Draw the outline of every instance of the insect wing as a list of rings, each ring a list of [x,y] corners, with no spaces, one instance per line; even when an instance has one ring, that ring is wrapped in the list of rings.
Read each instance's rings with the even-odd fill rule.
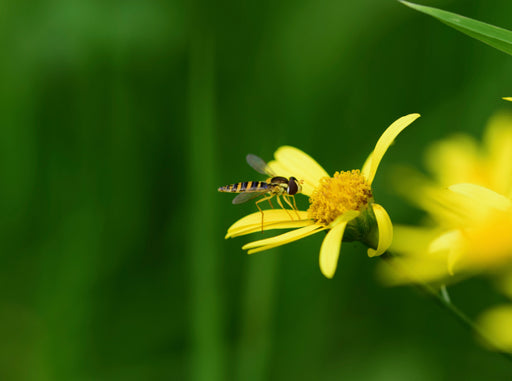
[[[263,194],[267,192],[267,190],[263,190],[259,192],[246,192],[238,194],[233,200],[232,203],[235,204],[241,204],[246,202]]]
[[[259,173],[267,175],[273,177],[275,176],[274,172],[270,169],[265,161],[259,157],[253,154],[248,154],[246,158],[248,164]]]

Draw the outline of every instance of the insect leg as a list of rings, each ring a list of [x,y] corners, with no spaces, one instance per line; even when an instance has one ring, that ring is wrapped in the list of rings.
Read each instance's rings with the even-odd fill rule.
[[[293,217],[289,212],[283,205],[280,199],[279,195],[276,196],[277,200],[277,201],[281,208],[286,211],[290,218],[291,219],[293,220]]]
[[[293,211],[294,210],[298,218],[299,219],[300,219],[300,215],[298,214],[298,210],[296,205],[295,200],[293,195],[283,194],[283,197],[285,201],[290,207]],[[293,201],[293,206],[289,199],[291,198]]]
[[[293,197],[294,196],[290,196],[286,194],[283,194],[283,198],[287,204],[293,211],[294,207],[291,203],[290,204],[289,197]]]
[[[298,217],[299,220],[300,218],[300,216],[298,212],[298,208],[297,208],[295,199],[294,195],[290,195],[291,199],[292,197],[294,208]]]
[[[259,205],[258,204],[264,201],[268,200],[270,204],[270,198],[271,200],[274,196],[274,194],[270,194],[262,198],[255,203],[257,207],[261,213],[262,218],[261,231],[263,232],[264,215],[263,211]]]

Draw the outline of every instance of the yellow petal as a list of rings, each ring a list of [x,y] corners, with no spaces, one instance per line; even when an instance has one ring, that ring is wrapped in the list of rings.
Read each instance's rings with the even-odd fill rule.
[[[461,184],[456,184],[449,186],[449,189],[454,192],[460,194],[469,198],[473,203],[472,205],[468,205],[468,207],[488,208],[492,208],[505,211],[512,207],[512,201],[504,196],[484,187],[475,184],[465,183]]]
[[[482,171],[481,151],[478,142],[470,136],[459,134],[433,144],[426,150],[426,165],[428,170],[435,175],[442,186],[447,186],[455,183],[470,182],[484,185],[487,180],[487,176],[486,171]]]
[[[252,242],[247,244],[242,247],[242,249],[249,250],[248,253],[250,254],[266,250],[289,243],[308,236],[316,233],[322,230],[327,229],[323,226],[319,225],[310,225],[273,237]]]
[[[373,150],[368,156],[364,164],[363,164],[361,172],[366,179],[368,175],[366,172],[368,172],[371,166],[371,162],[373,155]]]
[[[503,97],[503,99],[508,101],[512,101],[512,97]]]
[[[462,257],[463,251],[462,246],[463,248],[462,242],[461,244],[463,238],[459,230],[452,230],[442,234],[432,241],[429,246],[429,253],[446,252],[448,253],[447,258],[447,269],[449,274],[453,276],[454,274],[454,269],[455,265],[459,262]]]
[[[297,212],[289,210],[288,213],[282,209],[263,210],[263,230],[293,228],[300,227],[312,224],[312,220],[308,219],[308,213],[304,211],[299,211]],[[260,211],[246,216],[239,220],[229,227],[225,238],[230,238],[255,232],[261,231],[262,223],[262,215]]]
[[[394,238],[390,249],[394,254],[398,254],[412,256],[419,251],[424,251],[429,246],[430,242],[436,238],[442,232],[438,229],[434,229],[425,227],[416,227],[400,225],[396,225],[393,227],[394,233]]]
[[[340,216],[335,219],[329,226],[329,228],[333,228],[334,227],[340,223],[344,222],[348,222],[358,217],[361,213],[360,211],[354,210],[349,210],[344,213]]]
[[[512,214],[510,210],[504,211],[494,209],[484,214],[482,218],[475,220],[464,232],[464,241],[466,248],[464,255],[464,267],[471,267],[478,271],[488,269],[497,269],[501,271],[512,263],[512,234]]]
[[[302,151],[294,147],[288,146],[282,146],[274,153],[275,160],[268,163],[269,167],[274,171],[276,175],[287,177],[293,176],[303,181],[302,188],[303,186],[302,193],[308,196],[310,196],[314,188],[318,185],[321,178],[329,176],[327,172],[312,158]]]
[[[294,229],[303,227],[308,226],[314,224],[314,221],[309,219],[302,220],[286,221],[269,224],[264,224],[263,232],[266,231],[278,229]],[[261,220],[260,223],[252,226],[249,226],[235,230],[227,234],[225,238],[232,238],[236,237],[250,234],[255,233],[262,232],[261,225]]]
[[[438,229],[432,229],[423,227],[419,228],[406,226],[394,225],[394,238],[390,250],[394,255],[386,260],[379,270],[381,278],[384,282],[390,285],[397,285],[407,283],[449,281],[451,278],[448,273],[447,262],[448,250],[429,251],[429,249],[432,241],[438,238],[445,231]]]
[[[379,236],[377,250],[369,248],[367,252],[369,257],[372,257],[381,255],[390,247],[393,240],[393,226],[390,218],[388,214],[384,208],[378,204],[373,203],[372,206],[373,211],[375,215],[378,227],[378,232]]]
[[[397,136],[409,125],[421,115],[419,114],[410,114],[400,118],[387,128],[385,132],[380,137],[371,155],[371,159],[367,160],[361,171],[362,174],[367,180],[370,185],[372,183],[381,160],[389,147]]]
[[[506,195],[512,195],[512,112],[501,112],[494,115],[488,123],[484,137],[485,148],[488,155],[483,173],[489,177],[488,184],[482,183],[478,184],[486,186],[497,192]],[[475,182],[467,180],[463,182]]]
[[[476,213],[468,207],[468,198],[452,191],[445,187],[441,187],[432,183],[417,172],[405,170],[399,170],[398,175],[395,180],[396,186],[400,193],[422,209],[426,211],[442,226],[458,226],[467,223],[468,219],[473,219]]]
[[[321,245],[319,261],[321,271],[324,276],[330,279],[333,277],[336,271],[340,250],[342,240],[347,221],[342,221],[335,226],[328,232]]]

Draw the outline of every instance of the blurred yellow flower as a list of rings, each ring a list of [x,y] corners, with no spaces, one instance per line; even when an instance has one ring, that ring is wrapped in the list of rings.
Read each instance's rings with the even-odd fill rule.
[[[504,305],[496,306],[491,308],[486,311],[478,318],[477,323],[480,328],[487,338],[491,339],[492,343],[495,347],[489,349],[493,349],[512,353],[512,304],[506,304]]]
[[[491,307],[481,314],[477,320],[477,324],[486,337],[490,339],[494,348],[491,349],[503,351],[512,353],[512,303]],[[511,271],[501,279],[498,285],[502,292],[507,295],[512,302],[512,271]]]
[[[291,220],[288,212],[283,210],[265,210],[263,228],[267,230],[272,229],[296,229],[274,237],[255,241],[242,246],[250,254],[266,250],[292,242],[322,231],[328,231],[320,248],[319,265],[324,276],[331,279],[336,271],[342,239],[349,241],[359,240],[369,247],[368,252],[369,257],[381,255],[390,245],[393,238],[393,229],[390,218],[384,208],[374,202],[371,186],[381,159],[398,134],[417,118],[420,114],[410,114],[399,119],[386,129],[360,171],[358,170],[336,172],[332,177],[311,157],[299,149],[288,146],[280,147],[275,153],[275,160],[267,164],[278,175],[288,177],[293,176],[303,181],[302,186],[302,193],[309,197],[310,206],[308,211],[298,211],[299,219]],[[226,238],[250,234],[261,230],[261,214],[257,212],[247,216],[234,223],[228,230]]]
[[[511,197],[512,187],[512,134],[512,112],[501,112],[491,118],[484,133],[481,144],[475,139],[467,135],[460,134],[434,144],[427,150],[426,161],[427,167],[441,186],[446,186],[459,183],[471,183],[483,186],[508,197]]]
[[[465,276],[480,272],[499,272],[512,263],[512,113],[500,113],[491,119],[484,136],[482,146],[469,136],[461,135],[445,140],[433,145],[427,154],[427,165],[437,179],[437,184],[411,172],[405,178],[402,173],[400,185],[401,191],[413,202],[428,213],[429,223],[422,227],[395,226],[395,239],[390,250],[398,255],[398,261],[410,271],[409,275],[385,271],[386,278],[393,283],[399,283],[413,281],[455,281]]]

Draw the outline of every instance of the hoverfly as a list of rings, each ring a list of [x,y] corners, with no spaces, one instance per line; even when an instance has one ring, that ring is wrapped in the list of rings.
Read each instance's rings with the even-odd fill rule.
[[[280,195],[289,207],[296,212],[298,210],[296,205],[294,195],[302,191],[301,181],[298,180],[293,176],[289,178],[278,176],[274,173],[264,160],[253,154],[248,154],[246,158],[248,164],[258,172],[270,176],[266,181],[253,181],[241,182],[225,186],[218,188],[218,192],[239,193],[232,201],[233,204],[240,204],[248,201],[262,195],[266,195],[255,203],[257,207],[262,214],[262,232],[263,230],[263,211],[258,204],[267,200],[273,209],[271,199],[275,197],[279,206],[289,214],[292,220],[293,217],[284,206],[280,199]]]

